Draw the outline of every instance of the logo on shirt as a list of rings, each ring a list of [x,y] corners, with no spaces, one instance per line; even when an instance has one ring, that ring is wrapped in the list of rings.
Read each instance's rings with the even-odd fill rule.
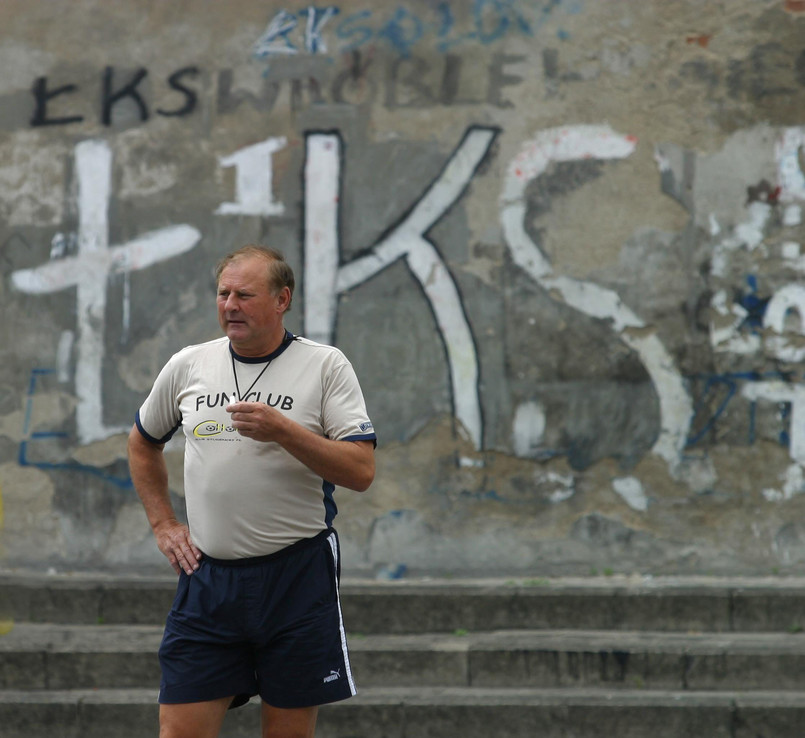
[[[373,430],[373,424],[370,422],[364,422],[358,425],[359,429],[363,432],[365,432],[369,430]]]
[[[200,423],[192,430],[195,437],[203,439],[218,436],[224,433],[235,433],[236,429],[232,426],[223,424],[213,420],[208,420]]]
[[[231,403],[238,401],[251,402],[263,402],[270,407],[277,408],[288,412],[293,409],[294,401],[293,397],[279,393],[269,392],[264,396],[262,392],[247,391],[240,399],[237,393],[228,394],[224,392],[213,394],[199,395],[194,398],[197,413],[204,407],[211,409],[219,407],[224,408]]]

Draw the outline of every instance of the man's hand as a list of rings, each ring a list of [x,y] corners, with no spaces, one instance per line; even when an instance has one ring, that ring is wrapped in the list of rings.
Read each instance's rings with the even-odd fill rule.
[[[262,442],[278,442],[289,421],[281,412],[263,403],[253,402],[237,402],[229,405],[225,408],[231,415],[233,427],[243,436]]]
[[[367,489],[373,480],[375,471],[374,448],[372,441],[347,441],[333,440],[319,435],[297,423],[276,409],[262,403],[250,402],[236,402],[225,407],[232,417],[232,425],[242,435],[261,442],[274,442],[279,444],[289,453],[323,479],[336,485],[359,491]]]
[[[188,575],[198,568],[201,552],[192,542],[188,528],[177,521],[171,502],[168,484],[168,472],[164,457],[164,444],[154,443],[146,439],[135,424],[130,432],[128,448],[130,469],[135,488],[143,504],[145,512],[154,534],[158,548],[167,558],[177,574],[183,569]]]
[[[201,552],[193,543],[190,537],[189,528],[175,520],[159,524],[154,531],[157,545],[159,549],[168,559],[171,565],[178,575],[183,569],[186,574],[190,575],[199,568],[199,563],[202,556]]]

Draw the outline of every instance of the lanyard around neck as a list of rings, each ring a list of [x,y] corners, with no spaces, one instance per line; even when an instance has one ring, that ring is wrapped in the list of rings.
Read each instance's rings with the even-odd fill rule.
[[[230,343],[230,354],[238,401],[243,401],[244,398],[248,397],[252,390],[263,375],[274,358],[281,354],[290,343],[297,339],[290,331],[286,331],[281,345],[277,350],[271,354],[263,368],[244,394],[240,393],[239,383],[236,369],[235,356]]]
[[[237,397],[239,402],[243,401],[245,397],[248,397],[252,390],[263,375],[271,363],[271,359],[268,360],[263,368],[244,394],[241,394],[239,386],[238,377],[236,369],[235,358],[231,354],[232,369],[235,382]]]

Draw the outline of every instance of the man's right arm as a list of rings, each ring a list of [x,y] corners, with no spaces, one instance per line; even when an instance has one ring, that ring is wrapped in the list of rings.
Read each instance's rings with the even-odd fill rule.
[[[168,559],[177,574],[183,569],[188,575],[198,568],[201,552],[192,542],[188,528],[177,520],[170,499],[167,466],[163,454],[164,444],[154,444],[144,437],[135,424],[129,435],[128,446],[129,466],[133,483],[143,505],[159,549]]]

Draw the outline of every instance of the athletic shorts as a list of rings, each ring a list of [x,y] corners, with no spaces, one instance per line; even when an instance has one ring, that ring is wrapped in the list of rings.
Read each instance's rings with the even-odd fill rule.
[[[223,560],[203,556],[199,569],[191,575],[181,573],[173,606],[168,616],[159,654],[162,674],[159,702],[163,704],[191,703],[235,696],[230,707],[238,707],[259,693],[263,701],[277,708],[309,707],[345,699],[357,693],[351,672],[339,598],[340,563],[338,537],[332,528],[268,556],[249,559]]]

